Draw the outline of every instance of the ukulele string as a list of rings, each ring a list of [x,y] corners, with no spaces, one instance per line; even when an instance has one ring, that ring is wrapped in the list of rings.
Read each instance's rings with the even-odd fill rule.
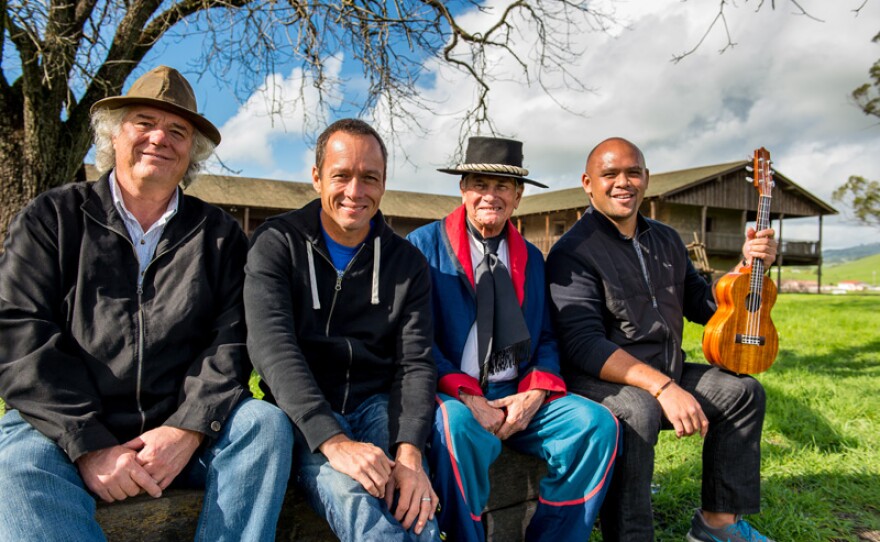
[[[752,262],[751,284],[752,296],[749,319],[749,335],[757,341],[761,323],[760,305],[762,301],[761,297],[763,293],[763,260],[757,260]],[[762,155],[759,159],[761,176],[759,181],[762,189],[759,193],[759,210],[757,220],[757,229],[760,231],[769,227],[769,218],[770,200],[769,191],[765,185],[770,178],[770,163]]]

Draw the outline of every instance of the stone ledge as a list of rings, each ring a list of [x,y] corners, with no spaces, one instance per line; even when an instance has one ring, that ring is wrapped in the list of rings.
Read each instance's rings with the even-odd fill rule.
[[[193,539],[200,510],[203,492],[198,490],[167,490],[160,500],[142,496],[111,504],[99,503],[96,516],[110,542],[174,542]],[[539,482],[546,472],[546,465],[539,459],[518,453],[505,447],[500,458],[489,471],[493,490],[483,516],[488,540],[496,542],[522,540],[525,528],[534,512],[537,501]],[[278,542],[325,542],[337,540],[325,521],[314,513],[301,495],[290,489],[286,495],[276,535]]]

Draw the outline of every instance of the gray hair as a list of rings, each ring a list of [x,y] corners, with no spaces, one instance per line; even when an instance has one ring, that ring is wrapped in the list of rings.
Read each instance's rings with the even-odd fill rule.
[[[120,133],[123,120],[131,107],[121,107],[114,109],[103,108],[96,111],[91,115],[91,124],[95,140],[95,166],[101,175],[114,168],[116,164],[115,150],[113,146],[112,139]],[[192,143],[189,155],[189,165],[180,183],[185,187],[195,180],[207,159],[211,156],[217,146],[194,126]]]

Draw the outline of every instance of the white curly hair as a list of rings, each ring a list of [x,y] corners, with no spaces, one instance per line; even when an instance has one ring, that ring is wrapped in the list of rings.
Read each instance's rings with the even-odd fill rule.
[[[116,163],[115,149],[111,140],[120,133],[123,120],[131,108],[126,106],[114,109],[100,109],[94,112],[91,117],[91,126],[94,134],[95,144],[95,167],[101,175],[115,167]],[[192,143],[189,156],[189,165],[181,182],[184,187],[188,186],[197,177],[205,162],[211,155],[216,147],[214,143],[197,129],[194,129]]]

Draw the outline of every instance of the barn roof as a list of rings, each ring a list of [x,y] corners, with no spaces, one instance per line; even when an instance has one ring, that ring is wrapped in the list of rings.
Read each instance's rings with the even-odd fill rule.
[[[747,160],[723,163],[655,174],[651,174],[648,188],[645,195],[646,201],[654,198],[665,199],[697,190],[709,183],[734,174],[745,173],[745,168],[752,163]],[[515,215],[520,216],[583,208],[587,206],[587,197],[581,186],[533,195],[524,198]],[[836,210],[827,203],[795,183],[777,170],[773,176],[777,189],[785,190],[788,197],[796,197],[808,202],[815,215],[837,214]]]

